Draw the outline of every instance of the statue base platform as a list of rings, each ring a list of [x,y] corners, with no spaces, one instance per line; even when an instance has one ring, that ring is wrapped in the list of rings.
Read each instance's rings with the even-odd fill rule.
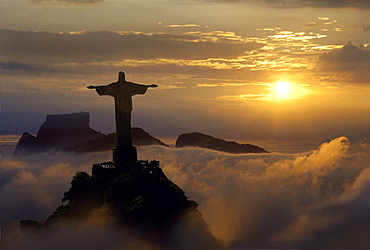
[[[93,164],[92,169],[92,176],[112,179],[112,180],[123,174],[146,175],[150,175],[154,177],[168,179],[165,175],[162,170],[159,166],[159,161],[151,160],[153,161],[143,160],[137,160],[137,151],[135,146],[129,145],[131,146],[117,146],[113,148],[113,161],[106,162]]]
[[[117,166],[136,165],[137,161],[137,151],[135,146],[130,145],[128,146],[119,146],[113,147],[113,160]]]
[[[155,177],[168,179],[161,169],[159,165],[159,161],[138,160],[134,165],[129,164],[123,165],[118,165],[114,162],[95,163],[92,167],[92,176],[97,177],[101,177],[105,178],[114,179],[123,174],[149,175]]]

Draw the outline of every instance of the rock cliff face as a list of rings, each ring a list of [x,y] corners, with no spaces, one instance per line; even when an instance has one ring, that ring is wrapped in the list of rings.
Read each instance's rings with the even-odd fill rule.
[[[176,142],[176,148],[187,147],[197,147],[206,148],[219,151],[230,153],[269,153],[265,150],[257,146],[249,144],[240,144],[236,142],[231,141],[227,141],[207,135],[201,133],[193,132],[194,133],[183,134],[179,136]]]
[[[132,128],[132,134],[133,144],[136,146],[141,146],[156,145],[169,146],[158,139],[152,136],[141,128]]]
[[[18,142],[13,155],[26,155],[49,151],[51,150],[62,151],[71,151],[79,153],[83,153],[95,151],[100,151],[111,150],[116,143],[116,137],[115,133],[106,135],[96,131],[89,126],[90,116],[88,112],[78,112],[80,113],[47,115],[46,120],[40,128],[36,136],[34,136],[26,132],[22,136]],[[152,145],[159,145],[168,146],[140,128],[132,128],[132,135],[133,143],[135,146]]]

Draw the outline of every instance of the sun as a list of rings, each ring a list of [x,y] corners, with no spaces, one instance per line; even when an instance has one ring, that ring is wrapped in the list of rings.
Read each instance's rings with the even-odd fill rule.
[[[289,83],[284,81],[280,81],[276,83],[275,88],[276,93],[281,97],[285,97],[287,96],[290,91],[291,93],[291,87]]]
[[[311,94],[312,94],[312,90],[310,88],[311,85],[306,83],[298,83],[295,81],[278,81],[276,82],[272,82],[268,84],[269,88],[268,88],[270,92],[269,93],[267,98],[266,99],[273,101],[281,102],[282,101],[289,101],[301,99],[306,97]]]

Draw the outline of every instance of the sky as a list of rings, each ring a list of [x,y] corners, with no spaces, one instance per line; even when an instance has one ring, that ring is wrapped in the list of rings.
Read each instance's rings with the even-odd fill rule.
[[[343,135],[354,141],[368,137],[370,132],[370,75],[370,22],[369,17],[370,3],[366,0],[330,0],[256,1],[252,0],[222,1],[162,0],[158,1],[78,0],[3,0],[0,4],[0,55],[1,119],[0,134],[21,134],[26,131],[35,135],[48,114],[58,114],[85,111],[91,114],[91,127],[104,133],[114,132],[114,118],[113,97],[99,97],[94,91],[85,88],[89,85],[105,85],[117,80],[118,71],[124,70],[128,81],[144,84],[159,84],[158,88],[148,90],[144,96],[135,95],[132,125],[143,128],[154,136],[161,138],[174,138],[183,133],[196,131],[222,138],[241,142],[258,141],[273,141],[303,143],[321,143]],[[288,94],[276,91],[276,84],[283,81],[288,84]]]
[[[175,139],[179,134],[197,131],[225,139],[247,142],[260,141],[263,145],[311,145],[310,150],[288,153],[277,153],[264,146],[271,153],[235,155],[197,148],[138,147],[139,159],[159,160],[164,173],[185,192],[188,197],[196,202],[213,235],[223,240],[229,248],[362,249],[369,247],[370,175],[369,158],[370,111],[370,2],[366,0],[289,0],[273,1],[241,0],[237,1],[215,0],[160,0],[156,1],[132,0],[0,0],[0,138],[14,148],[14,139],[25,131],[35,134],[48,115],[85,111],[90,113],[90,127],[105,133],[114,132],[114,113],[113,98],[98,96],[96,92],[85,87],[91,85],[105,85],[116,81],[120,70],[126,71],[126,80],[143,84],[159,84],[156,88],[134,97],[133,126],[141,127],[155,137]],[[9,155],[0,157],[0,177],[1,181],[0,218],[2,244],[10,249],[22,249],[31,243],[54,249],[68,242],[79,244],[106,244],[116,248],[142,243],[144,249],[150,249],[144,241],[124,242],[131,237],[117,239],[116,232],[106,231],[93,221],[72,232],[53,235],[41,242],[30,242],[19,236],[19,221],[25,219],[44,221],[59,205],[76,171],[91,172],[92,163],[111,160],[111,151],[79,155],[62,152],[44,153],[17,160]]]

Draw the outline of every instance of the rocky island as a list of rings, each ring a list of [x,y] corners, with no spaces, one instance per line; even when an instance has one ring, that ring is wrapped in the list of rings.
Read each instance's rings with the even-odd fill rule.
[[[176,144],[176,148],[187,147],[195,147],[206,148],[218,151],[237,154],[246,153],[268,153],[267,151],[260,147],[254,145],[248,144],[240,144],[236,142],[232,141],[227,141],[197,132],[183,134],[178,137]]]

